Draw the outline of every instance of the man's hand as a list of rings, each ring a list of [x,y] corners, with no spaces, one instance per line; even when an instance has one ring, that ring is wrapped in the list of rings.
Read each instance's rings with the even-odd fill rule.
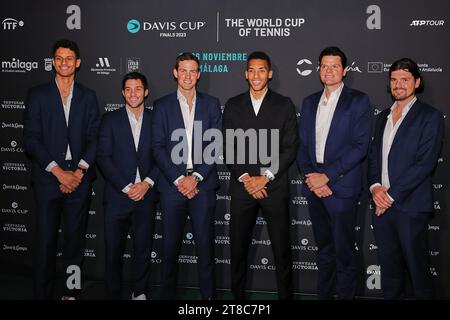
[[[328,186],[329,185],[324,185],[323,187],[317,188],[313,191],[315,195],[319,198],[323,198],[332,195],[333,192],[332,191]]]
[[[61,167],[57,166],[55,166],[51,171],[52,173],[57,179],[64,188],[60,188],[62,192],[67,193],[73,192],[79,185],[81,182],[81,178],[77,176],[74,172],[70,171],[64,171]]]
[[[376,206],[380,208],[385,210],[391,207],[392,203],[392,202],[389,198],[387,192],[387,188],[383,186],[375,186],[372,190],[372,198]]]
[[[381,207],[376,206],[375,214],[378,216],[380,216],[385,213],[387,209],[379,208]]]
[[[150,185],[145,181],[141,181],[130,186],[130,189],[127,194],[130,199],[134,201],[139,201],[143,199],[144,199],[145,195],[150,188]]]
[[[329,178],[323,173],[310,173],[305,175],[307,179],[305,181],[310,190],[313,191],[324,186],[329,182]]]
[[[268,196],[266,189],[267,188],[264,188],[259,191],[252,194],[250,195],[255,199],[260,199],[267,198]]]
[[[267,177],[265,176],[255,176],[251,177],[247,175],[242,178],[242,180],[245,188],[247,192],[251,195],[252,195],[264,189],[266,185],[269,181]],[[266,195],[267,197],[267,193],[266,191]]]
[[[183,196],[188,197],[188,199],[191,199],[198,193],[197,184],[197,182],[193,176],[185,176],[178,181],[178,183],[177,187],[179,192],[183,194]],[[196,192],[194,192],[196,188],[197,190]]]

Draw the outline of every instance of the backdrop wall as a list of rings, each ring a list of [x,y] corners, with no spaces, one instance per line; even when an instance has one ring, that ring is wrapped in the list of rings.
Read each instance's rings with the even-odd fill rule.
[[[271,56],[274,72],[271,88],[293,99],[300,118],[302,98],[321,89],[317,70],[319,53],[325,46],[338,46],[347,54],[349,66],[345,84],[369,94],[375,115],[392,104],[387,88],[387,70],[393,61],[404,56],[412,58],[420,65],[425,81],[425,92],[418,97],[441,110],[446,115],[450,109],[448,91],[450,81],[448,52],[450,48],[448,24],[450,20],[450,2],[444,0],[414,1],[318,0],[314,1],[282,0],[275,2],[267,0],[251,1],[189,1],[136,1],[103,0],[95,1],[17,1],[3,0],[0,4],[0,52],[1,70],[0,74],[1,132],[0,267],[14,272],[31,273],[34,227],[34,201],[30,181],[30,165],[23,151],[23,113],[28,89],[37,84],[50,81],[54,76],[51,66],[51,46],[58,38],[71,38],[80,45],[82,64],[76,80],[96,90],[102,113],[122,107],[121,78],[129,71],[138,70],[149,78],[150,95],[145,105],[150,109],[155,99],[175,90],[172,69],[177,54],[184,51],[195,52],[200,59],[202,74],[198,89],[218,97],[224,106],[226,99],[248,89],[244,75],[246,55],[255,50],[263,50]],[[449,191],[448,143],[446,139],[434,178],[435,200],[435,216],[429,226],[431,271],[435,279],[439,298],[450,297],[450,246],[448,207]],[[297,168],[290,168],[291,186],[290,199],[294,286],[296,292],[314,294],[317,274],[316,251],[306,200],[300,193],[302,187]],[[371,222],[372,208],[368,202],[366,190],[361,199],[356,230],[358,236],[356,245],[360,264],[360,282],[358,296],[381,297],[377,246],[373,237]],[[103,279],[104,261],[102,191],[103,180],[100,174],[94,185],[86,241],[84,276],[89,279]],[[227,192],[229,173],[224,167],[219,167],[221,187],[217,193],[216,240],[217,288],[229,289],[229,237],[230,197]],[[264,219],[259,216],[251,245],[249,290],[276,291],[274,263]],[[191,228],[187,223],[180,259],[180,286],[197,286],[196,259]],[[161,260],[161,212],[157,212],[152,255],[153,270],[152,282],[158,285]],[[129,278],[131,250],[129,245],[124,256],[126,278]]]

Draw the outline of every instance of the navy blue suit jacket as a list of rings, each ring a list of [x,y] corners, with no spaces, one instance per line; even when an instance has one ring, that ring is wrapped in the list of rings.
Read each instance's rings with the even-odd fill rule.
[[[35,183],[58,186],[59,183],[52,173],[46,171],[45,169],[52,161],[56,161],[61,168],[68,170],[66,158],[67,145],[69,144],[72,157],[71,164],[71,170],[77,167],[80,160],[85,160],[90,166],[86,177],[92,180],[95,176],[95,169],[94,164],[96,153],[97,136],[99,124],[99,111],[97,99],[95,92],[75,82],[73,90],[68,126],[67,127],[61,98],[55,80],[48,83],[30,89],[24,114],[24,146],[26,151],[32,158],[32,178]]]
[[[444,119],[442,113],[434,108],[419,101],[416,101],[405,117],[398,130],[392,143],[388,158],[389,178],[390,186],[388,193],[395,200],[393,206],[402,211],[429,212],[433,211],[432,183],[431,178],[439,156],[442,144],[444,131]],[[390,109],[389,107],[378,115],[374,138],[370,151],[368,177],[369,186],[375,183],[381,183],[381,172],[383,135]]]
[[[182,141],[187,145],[187,140],[184,131],[185,127],[176,91],[155,101],[153,114],[152,139],[153,155],[161,173],[160,181],[157,186],[160,192],[179,192],[173,183],[179,176],[186,174],[187,162],[187,153],[183,154],[183,161],[179,164],[175,164],[171,158],[171,153],[174,147]],[[208,164],[201,160],[204,149],[212,142],[202,138],[206,130],[213,128],[221,131],[222,114],[219,99],[197,91],[194,121],[201,121],[202,126],[201,132],[194,127],[192,148],[193,166],[194,171],[202,175],[204,179],[197,187],[201,190],[213,190],[219,188],[219,183],[215,164]],[[171,135],[177,129],[183,129],[183,136],[175,141],[171,141]],[[195,152],[197,150],[202,152]]]
[[[140,177],[142,181],[147,177],[153,180],[157,185],[158,175],[158,170],[153,160],[151,149],[151,133],[152,113],[150,110],[144,109],[138,148],[136,152],[136,150],[126,108],[126,107],[104,114],[102,120],[99,132],[98,141],[97,162],[99,167],[105,178],[105,190],[104,199],[108,202],[129,204],[134,203],[122,190],[130,183],[134,183],[136,176],[136,169],[139,168]],[[151,188],[143,201],[151,201],[155,199],[155,193],[154,188]]]
[[[314,172],[325,173],[330,180],[328,184],[334,195],[339,198],[344,198],[356,196],[361,192],[362,187],[363,161],[367,154],[371,137],[372,115],[369,98],[365,93],[344,86],[338,101],[333,117],[325,146],[324,165],[319,167],[317,165],[315,149],[316,141],[315,127],[318,104],[323,91],[318,92],[307,97],[303,101],[299,126],[300,145],[297,157],[297,165],[303,179],[306,174]],[[303,185],[302,194],[307,197],[313,195],[306,185]]]

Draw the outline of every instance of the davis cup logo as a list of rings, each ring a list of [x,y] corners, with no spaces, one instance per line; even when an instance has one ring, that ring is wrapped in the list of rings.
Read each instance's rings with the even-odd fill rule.
[[[129,20],[127,24],[127,30],[131,33],[136,33],[140,30],[141,26],[139,21],[135,19],[131,19],[133,20]]]

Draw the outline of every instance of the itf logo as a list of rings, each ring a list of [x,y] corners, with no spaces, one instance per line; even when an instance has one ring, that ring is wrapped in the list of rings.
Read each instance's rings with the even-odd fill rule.
[[[135,19],[131,19],[133,20],[128,21],[127,26],[127,30],[131,33],[136,33],[140,30],[141,26],[139,21]]]

